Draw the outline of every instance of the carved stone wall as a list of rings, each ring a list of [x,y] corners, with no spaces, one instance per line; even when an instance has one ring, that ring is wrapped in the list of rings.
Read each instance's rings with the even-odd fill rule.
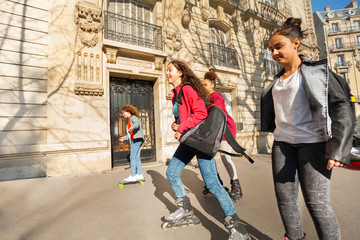
[[[76,79],[74,87],[75,94],[84,95],[103,95],[104,90],[102,80],[102,55],[95,51],[90,51],[91,49],[79,51],[76,57]]]
[[[80,95],[103,95],[104,92],[102,79],[102,48],[101,44],[98,44],[100,38],[102,42],[102,37],[103,21],[101,8],[90,3],[84,2],[79,2],[75,5],[74,16],[74,21],[77,27],[78,35],[81,42],[84,46],[77,54],[76,59],[76,77],[74,85],[74,93]]]

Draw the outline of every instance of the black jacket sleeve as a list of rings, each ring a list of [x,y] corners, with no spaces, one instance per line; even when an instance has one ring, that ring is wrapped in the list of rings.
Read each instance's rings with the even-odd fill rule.
[[[342,88],[335,76],[336,74],[329,70],[328,100],[329,108],[329,114],[332,122],[331,126],[332,134],[332,138],[327,142],[326,147],[326,159],[333,159],[341,162],[345,164],[349,164],[350,160],[350,151],[352,147],[353,122],[352,113],[352,109],[348,97]]]

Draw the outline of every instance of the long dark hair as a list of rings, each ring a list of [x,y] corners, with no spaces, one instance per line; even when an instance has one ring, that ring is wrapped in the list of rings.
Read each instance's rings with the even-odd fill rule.
[[[301,40],[307,36],[306,30],[302,31],[301,28],[302,19],[301,18],[297,18],[291,17],[284,22],[282,26],[274,31],[272,35],[273,37],[275,34],[279,34],[287,37],[293,40],[297,38],[298,38]]]
[[[177,60],[173,60],[169,63],[173,64],[177,70],[182,72],[181,80],[181,84],[183,84],[188,83],[192,85],[199,96],[201,98],[207,101],[209,96],[208,93],[200,80],[195,74],[187,65],[187,64],[181,61]]]
[[[128,112],[132,115],[134,115],[139,118],[139,116],[138,109],[136,107],[129,104],[124,105],[121,109],[121,111]]]

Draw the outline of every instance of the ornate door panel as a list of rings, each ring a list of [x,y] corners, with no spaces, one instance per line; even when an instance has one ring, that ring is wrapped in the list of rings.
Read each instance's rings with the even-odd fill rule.
[[[141,124],[145,137],[141,150],[141,161],[144,162],[155,161],[156,152],[155,143],[154,116],[153,82],[132,80],[117,78],[110,78],[110,126],[112,150],[112,159],[113,167],[129,164],[130,154],[130,144],[127,142],[119,143],[119,137],[126,135],[127,120],[122,116],[121,111],[122,106],[126,104],[130,104],[137,107],[140,115]]]

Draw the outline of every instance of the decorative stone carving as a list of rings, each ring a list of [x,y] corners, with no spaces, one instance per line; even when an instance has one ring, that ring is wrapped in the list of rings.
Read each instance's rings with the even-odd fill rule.
[[[85,46],[90,47],[95,47],[99,39],[99,35],[101,35],[103,27],[103,23],[102,12],[100,8],[95,5],[85,2],[80,2],[75,6],[74,15],[74,21],[77,26],[79,30],[79,37],[81,41]]]
[[[97,54],[90,51],[84,51],[86,50],[78,52],[76,59],[76,80],[74,86],[74,90],[75,94],[80,95],[95,95],[102,96],[104,91],[102,81],[102,76],[101,72],[102,66],[101,54]]]
[[[175,29],[170,28],[166,28],[165,30],[164,28],[164,40],[165,48],[164,50],[171,56],[176,52],[177,52],[180,50],[181,46],[181,37],[180,32]]]
[[[155,69],[156,70],[157,70],[161,71],[162,69],[163,63],[165,58],[163,57],[155,57],[154,61]]]
[[[116,48],[106,47],[105,52],[106,52],[107,62],[107,63],[116,64],[116,63],[118,48]]]
[[[184,12],[183,16],[181,21],[184,26],[190,25],[189,24],[191,20],[191,14],[189,10],[187,9],[185,9]]]

